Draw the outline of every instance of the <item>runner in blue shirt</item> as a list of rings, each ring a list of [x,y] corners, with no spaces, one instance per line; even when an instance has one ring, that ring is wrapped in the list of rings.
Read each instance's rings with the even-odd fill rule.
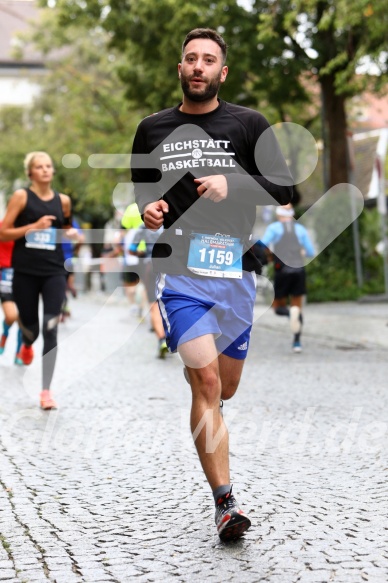
[[[289,317],[291,330],[293,334],[293,341],[292,348],[295,353],[302,352],[301,336],[303,320],[302,311],[303,299],[306,294],[306,274],[303,262],[303,257],[313,257],[315,253],[314,248],[306,228],[302,225],[294,221],[294,210],[291,204],[276,208],[277,221],[268,226],[261,240],[262,244],[273,249],[274,275],[274,288],[275,296],[272,306],[276,314]]]

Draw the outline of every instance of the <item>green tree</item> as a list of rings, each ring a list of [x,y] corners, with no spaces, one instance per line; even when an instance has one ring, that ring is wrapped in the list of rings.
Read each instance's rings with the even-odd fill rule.
[[[206,0],[198,0],[194,3],[183,3],[172,0],[85,0],[81,3],[74,0],[56,0],[55,12],[62,29],[73,25],[90,28],[101,26],[109,35],[111,45],[126,57],[119,69],[119,73],[126,86],[126,97],[136,102],[145,114],[168,106],[180,98],[180,90],[177,82],[176,67],[180,43],[187,31],[196,26],[211,26],[224,34],[230,46],[228,83],[222,87],[222,97],[241,104],[261,108],[271,121],[290,120],[312,128],[318,112],[317,107],[311,106],[311,94],[321,93],[324,107],[325,126],[330,155],[330,185],[347,182],[346,99],[367,87],[377,91],[387,85],[388,13],[385,0],[300,0],[252,0],[252,9],[243,8],[236,0],[210,3]],[[382,74],[376,76],[356,74],[357,68],[366,58],[375,63]]]
[[[341,301],[354,300],[365,294],[384,293],[384,268],[382,256],[377,253],[376,246],[381,239],[381,233],[379,227],[379,219],[376,209],[365,209],[359,219],[361,246],[364,274],[364,283],[360,289],[357,284],[354,266],[354,254],[352,226],[350,226],[307,266],[308,296],[310,301],[314,302],[329,301]],[[330,220],[336,219],[330,209],[324,209],[323,214],[330,212]],[[321,236],[325,236],[324,232],[318,230]],[[324,218],[321,224],[326,222]]]
[[[308,73],[310,86],[316,81],[319,85],[322,97],[325,127],[330,156],[329,186],[348,181],[346,132],[347,128],[346,107],[347,99],[365,89],[380,91],[387,85],[388,57],[388,13],[385,0],[376,0],[372,3],[366,0],[285,0],[267,1],[255,0],[252,8],[256,14],[258,47],[257,62],[283,84],[282,71],[286,76],[291,85],[301,85],[306,89],[305,80]],[[374,63],[380,75],[357,75],[357,68],[366,61]],[[257,84],[262,85],[260,77]]]
[[[123,58],[113,48],[107,49],[107,35],[103,30],[94,29],[85,36],[70,28],[57,34],[57,23],[50,11],[44,15],[43,22],[34,34],[40,48],[53,47],[52,38],[64,47],[61,55],[50,61],[48,74],[43,82],[41,94],[30,109],[8,108],[0,112],[0,125],[2,129],[2,140],[0,144],[0,160],[3,184],[9,193],[13,188],[15,180],[25,182],[22,163],[26,152],[33,150],[46,150],[52,156],[56,166],[55,187],[71,196],[75,211],[96,226],[101,226],[112,214],[112,194],[117,183],[130,181],[129,169],[92,169],[87,162],[91,154],[130,154],[132,137],[140,116],[125,98],[125,87],[115,73],[114,66]],[[82,163],[73,167],[62,163],[63,155],[75,154]]]
[[[180,46],[186,33],[195,26],[216,28],[224,33],[230,47],[230,71],[228,82],[223,88],[223,96],[227,99],[236,98],[240,103],[252,99],[246,91],[245,82],[251,44],[245,40],[253,37],[255,32],[255,21],[251,18],[247,18],[247,12],[234,0],[210,3],[206,0],[199,0],[194,3],[181,3],[176,0],[108,0],[104,2],[97,0],[86,0],[82,3],[57,0],[54,11],[62,30],[76,26],[85,30],[100,26],[109,34],[110,46],[118,50],[126,58],[118,68],[120,76],[126,85],[127,98],[136,102],[145,114],[167,107],[181,97],[177,74],[177,66],[180,56]],[[45,6],[47,1],[41,0]]]
[[[0,108],[0,129],[1,133],[0,148],[0,190],[6,193],[10,193],[18,182],[23,183],[26,179],[23,170],[23,160],[26,153],[34,149],[33,140],[28,131],[23,131],[26,120],[26,113],[24,108],[15,106],[7,106]]]

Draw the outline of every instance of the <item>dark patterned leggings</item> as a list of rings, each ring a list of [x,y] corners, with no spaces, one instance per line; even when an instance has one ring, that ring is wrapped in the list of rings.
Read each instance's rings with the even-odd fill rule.
[[[57,352],[57,334],[60,312],[65,297],[66,283],[65,275],[36,276],[15,271],[13,282],[13,296],[19,312],[19,322],[23,335],[23,343],[28,346],[33,344],[39,335],[39,300],[41,296],[43,303],[43,323],[42,327],[43,341],[43,365],[42,388],[49,390],[53,376]]]

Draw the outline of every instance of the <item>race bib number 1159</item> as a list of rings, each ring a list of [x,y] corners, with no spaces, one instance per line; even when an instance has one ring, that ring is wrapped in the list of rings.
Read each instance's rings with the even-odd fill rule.
[[[231,278],[242,279],[242,257],[243,247],[240,239],[218,234],[212,235],[193,233],[191,236],[187,267],[191,271],[196,274],[210,277]]]

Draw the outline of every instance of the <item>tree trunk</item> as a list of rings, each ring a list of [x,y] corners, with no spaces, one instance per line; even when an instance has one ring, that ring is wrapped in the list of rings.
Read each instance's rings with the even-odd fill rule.
[[[326,126],[328,142],[325,146],[329,149],[329,154],[328,158],[329,162],[329,188],[340,183],[345,183],[349,182],[348,175],[347,131],[347,124],[345,106],[346,98],[342,95],[335,95],[334,75],[327,75],[320,78],[320,82],[322,90],[324,113],[324,118]]]

